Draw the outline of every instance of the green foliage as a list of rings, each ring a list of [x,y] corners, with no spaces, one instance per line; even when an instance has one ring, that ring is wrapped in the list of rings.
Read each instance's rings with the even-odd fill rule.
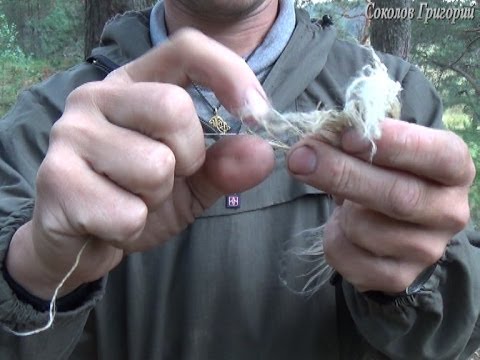
[[[412,61],[418,64],[433,83],[441,94],[446,107],[459,106],[470,118],[470,126],[475,129],[480,122],[480,105],[474,84],[480,84],[480,34],[477,19],[459,19],[453,25],[449,20],[430,20],[427,25],[422,21],[412,21]],[[428,3],[430,8],[439,7],[470,7],[473,2],[469,0],[458,0],[454,2],[440,1]]]
[[[83,2],[78,1],[58,0],[27,0],[23,1],[13,0],[0,0],[0,13],[4,15],[9,24],[13,24],[17,31],[16,42],[25,54],[39,58],[47,58],[55,60],[65,57],[81,59],[84,29]]]
[[[17,34],[16,29],[14,24],[9,24],[4,14],[0,14],[0,61],[2,62],[12,60],[25,60],[25,55],[21,49],[17,44]]]
[[[28,64],[30,60],[24,53],[17,44],[17,32],[14,24],[9,24],[4,14],[0,14],[0,114],[2,114],[10,107],[17,95],[18,81],[22,78],[29,77],[31,74],[24,76],[20,76],[20,73],[24,73],[28,67]]]
[[[471,116],[467,115],[463,110],[463,105],[457,105],[446,109],[444,113],[443,120],[445,124],[449,129],[454,130],[461,130],[468,129],[472,127],[472,121]]]
[[[31,57],[25,58],[15,62],[15,58],[0,59],[0,117],[8,111],[15,101],[20,91],[33,85],[44,79],[53,73],[54,69],[48,64],[46,60],[37,60]]]
[[[83,31],[82,30],[83,22],[81,2],[71,2],[67,0],[58,0],[42,7],[42,12],[30,18],[21,18],[18,14],[20,10],[26,11],[26,3],[8,0],[0,0],[0,118],[11,107],[21,90],[27,88],[51,75],[54,71],[66,68],[82,60]],[[29,32],[25,29],[35,29],[30,39],[20,40],[21,35],[17,28],[16,22],[22,26],[24,36]],[[9,14],[10,18],[2,10]],[[35,47],[31,46],[35,42]]]
[[[73,2],[65,0],[57,0],[56,4],[48,14],[39,20],[30,20],[29,24],[36,29],[38,36],[39,57],[43,58],[47,57],[57,63],[62,63],[66,57],[73,62],[82,61],[83,53],[82,48],[77,44],[83,44],[83,15],[81,2]]]

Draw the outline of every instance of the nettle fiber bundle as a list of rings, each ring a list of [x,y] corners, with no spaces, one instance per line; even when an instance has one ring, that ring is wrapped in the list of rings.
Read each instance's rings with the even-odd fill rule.
[[[379,123],[386,117],[398,118],[400,114],[400,104],[398,95],[401,90],[401,85],[389,77],[385,66],[371,48],[372,63],[363,67],[359,74],[352,82],[346,90],[345,105],[343,110],[319,110],[303,113],[280,113],[271,108],[263,114],[245,113],[243,118],[253,117],[255,122],[245,122],[249,131],[267,140],[276,148],[288,149],[301,138],[308,136],[318,137],[335,145],[339,134],[347,127],[352,127],[356,129],[374,144],[374,140],[380,138],[381,134]]]
[[[339,136],[345,128],[354,128],[372,143],[371,161],[376,151],[374,140],[379,139],[381,135],[380,123],[385,117],[400,118],[400,104],[398,96],[401,90],[401,85],[388,76],[387,69],[370,47],[372,60],[371,64],[365,65],[346,90],[345,104],[343,110],[318,110],[306,113],[288,113],[282,114],[272,109],[262,114],[245,114],[254,118],[256,122],[244,121],[249,131],[260,136],[268,141],[274,148],[288,150],[291,146],[304,137],[311,136],[327,142],[335,146],[339,146]],[[281,281],[292,290],[304,294],[312,294],[329,280],[334,270],[326,263],[323,248],[323,226],[305,230],[290,240],[291,244],[297,244],[289,253],[295,259],[287,269],[299,269],[293,274],[280,274]],[[305,271],[305,262],[308,266]]]

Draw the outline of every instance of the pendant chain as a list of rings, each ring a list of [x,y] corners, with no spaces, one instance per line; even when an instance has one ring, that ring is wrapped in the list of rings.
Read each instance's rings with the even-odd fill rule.
[[[214,114],[217,114],[219,109],[220,109],[221,105],[217,106],[219,107],[214,107],[203,93],[199,87],[196,83],[192,83],[192,85],[197,92],[205,103],[211,108]]]

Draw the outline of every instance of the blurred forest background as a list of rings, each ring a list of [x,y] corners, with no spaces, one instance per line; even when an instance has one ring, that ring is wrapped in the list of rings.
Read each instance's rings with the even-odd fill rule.
[[[444,121],[447,126],[465,139],[476,162],[477,170],[480,167],[480,0],[435,0],[426,1],[429,7],[475,7],[475,19],[459,19],[453,25],[449,20],[432,19],[427,23],[420,19],[389,20],[371,19],[367,15],[368,0],[326,0],[322,1],[296,0],[297,5],[308,10],[313,17],[326,20],[323,15],[329,15],[341,37],[364,44],[370,44],[376,49],[398,55],[419,66],[435,86],[443,98],[445,109]],[[98,42],[104,23],[115,14],[132,9],[142,9],[153,4],[156,0],[86,0],[78,1],[56,0],[0,0],[0,117],[8,111],[20,91],[44,79],[56,71],[67,68],[83,60]],[[477,179],[471,191],[472,217],[476,225],[480,227],[480,183]],[[376,8],[414,7],[418,9],[420,1],[412,0],[379,0],[374,2]]]

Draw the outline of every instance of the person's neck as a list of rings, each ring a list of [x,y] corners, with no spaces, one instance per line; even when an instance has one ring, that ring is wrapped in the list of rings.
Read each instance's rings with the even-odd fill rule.
[[[252,12],[236,19],[230,18],[220,18],[214,15],[210,16],[200,16],[184,5],[179,1],[165,0],[164,4],[165,8],[165,20],[169,35],[184,27],[191,27],[195,28],[229,48],[241,56],[245,57],[260,45],[276,19],[278,12],[279,0],[267,0]]]

